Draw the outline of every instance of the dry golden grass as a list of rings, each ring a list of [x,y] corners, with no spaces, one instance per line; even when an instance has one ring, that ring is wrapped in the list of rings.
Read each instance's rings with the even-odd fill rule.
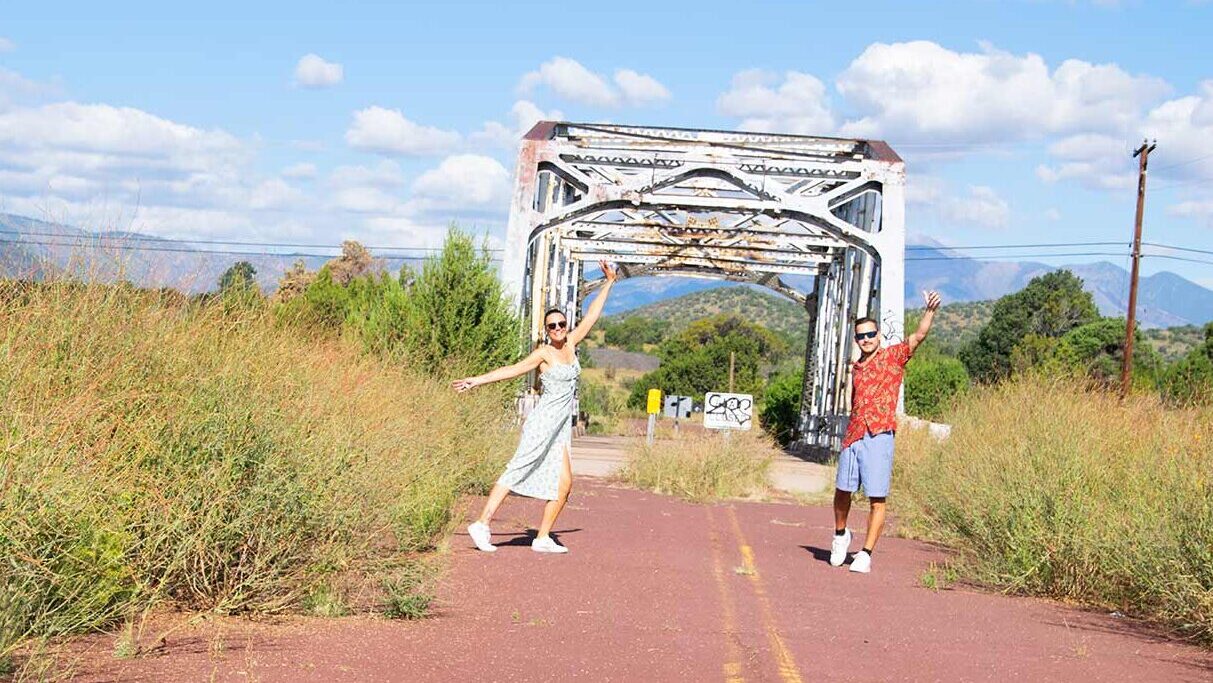
[[[413,552],[429,549],[449,524],[451,509],[460,493],[489,486],[511,442],[501,395],[456,396],[443,383],[363,354],[336,339],[304,339],[294,330],[277,326],[264,307],[189,303],[179,296],[67,283],[34,286],[0,282],[0,425],[4,453],[0,463],[0,666],[14,650],[32,639],[107,627],[157,603],[224,612],[277,612],[301,607],[312,594],[331,592],[337,576],[386,560],[397,568]]]
[[[779,451],[774,442],[760,430],[725,434],[709,432],[657,440],[651,448],[639,438],[631,450],[629,460],[618,476],[621,480],[636,487],[699,502],[746,497],[766,493],[770,466]]]
[[[1213,644],[1213,408],[1169,410],[1151,395],[1136,395],[1125,401],[1071,381],[1023,376],[999,386],[979,389],[944,418],[953,425],[952,438],[937,444],[922,431],[906,430],[898,435],[897,503],[903,524],[913,534],[950,544],[962,551],[960,568],[968,578],[1012,592],[1059,597],[1158,620],[1197,640]]]

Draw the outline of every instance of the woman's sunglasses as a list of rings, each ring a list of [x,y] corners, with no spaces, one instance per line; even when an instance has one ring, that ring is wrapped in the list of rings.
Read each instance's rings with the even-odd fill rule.
[[[546,327],[549,330],[565,329],[567,325],[567,321],[557,321],[555,322],[547,323]]]
[[[868,332],[855,332],[855,340],[862,340],[875,338],[878,334],[878,331],[873,330]]]

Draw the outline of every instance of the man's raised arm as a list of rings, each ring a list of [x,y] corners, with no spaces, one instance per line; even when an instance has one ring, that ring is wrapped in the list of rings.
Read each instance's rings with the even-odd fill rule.
[[[941,304],[941,295],[936,291],[929,291],[924,293],[926,305],[924,313],[915,332],[908,336],[907,341],[911,354],[915,351],[918,346],[924,341],[927,336],[932,325],[934,316]]]

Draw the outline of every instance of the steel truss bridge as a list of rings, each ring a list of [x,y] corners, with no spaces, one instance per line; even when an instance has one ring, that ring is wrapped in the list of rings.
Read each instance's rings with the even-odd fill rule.
[[[603,284],[600,277],[587,280],[585,263],[605,259],[621,264],[621,279],[648,276],[687,276],[713,278],[764,286],[805,306],[810,320],[797,444],[807,450],[838,449],[845,418],[853,320],[866,315],[878,318],[888,340],[903,335],[904,240],[904,162],[884,141],[545,121],[535,125],[523,140],[519,154],[502,275],[521,310],[532,343],[542,338],[542,312],[557,306],[574,323],[585,297]],[[798,289],[787,282],[799,275],[812,285]]]

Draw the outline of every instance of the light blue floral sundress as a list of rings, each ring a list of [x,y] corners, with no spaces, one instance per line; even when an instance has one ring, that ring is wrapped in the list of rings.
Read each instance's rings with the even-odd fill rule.
[[[554,364],[540,374],[541,397],[526,419],[522,430],[521,439],[516,451],[498,482],[508,487],[512,492],[529,497],[551,500],[557,500],[563,453],[571,438],[571,414],[576,386],[581,370],[576,358],[572,364]]]

